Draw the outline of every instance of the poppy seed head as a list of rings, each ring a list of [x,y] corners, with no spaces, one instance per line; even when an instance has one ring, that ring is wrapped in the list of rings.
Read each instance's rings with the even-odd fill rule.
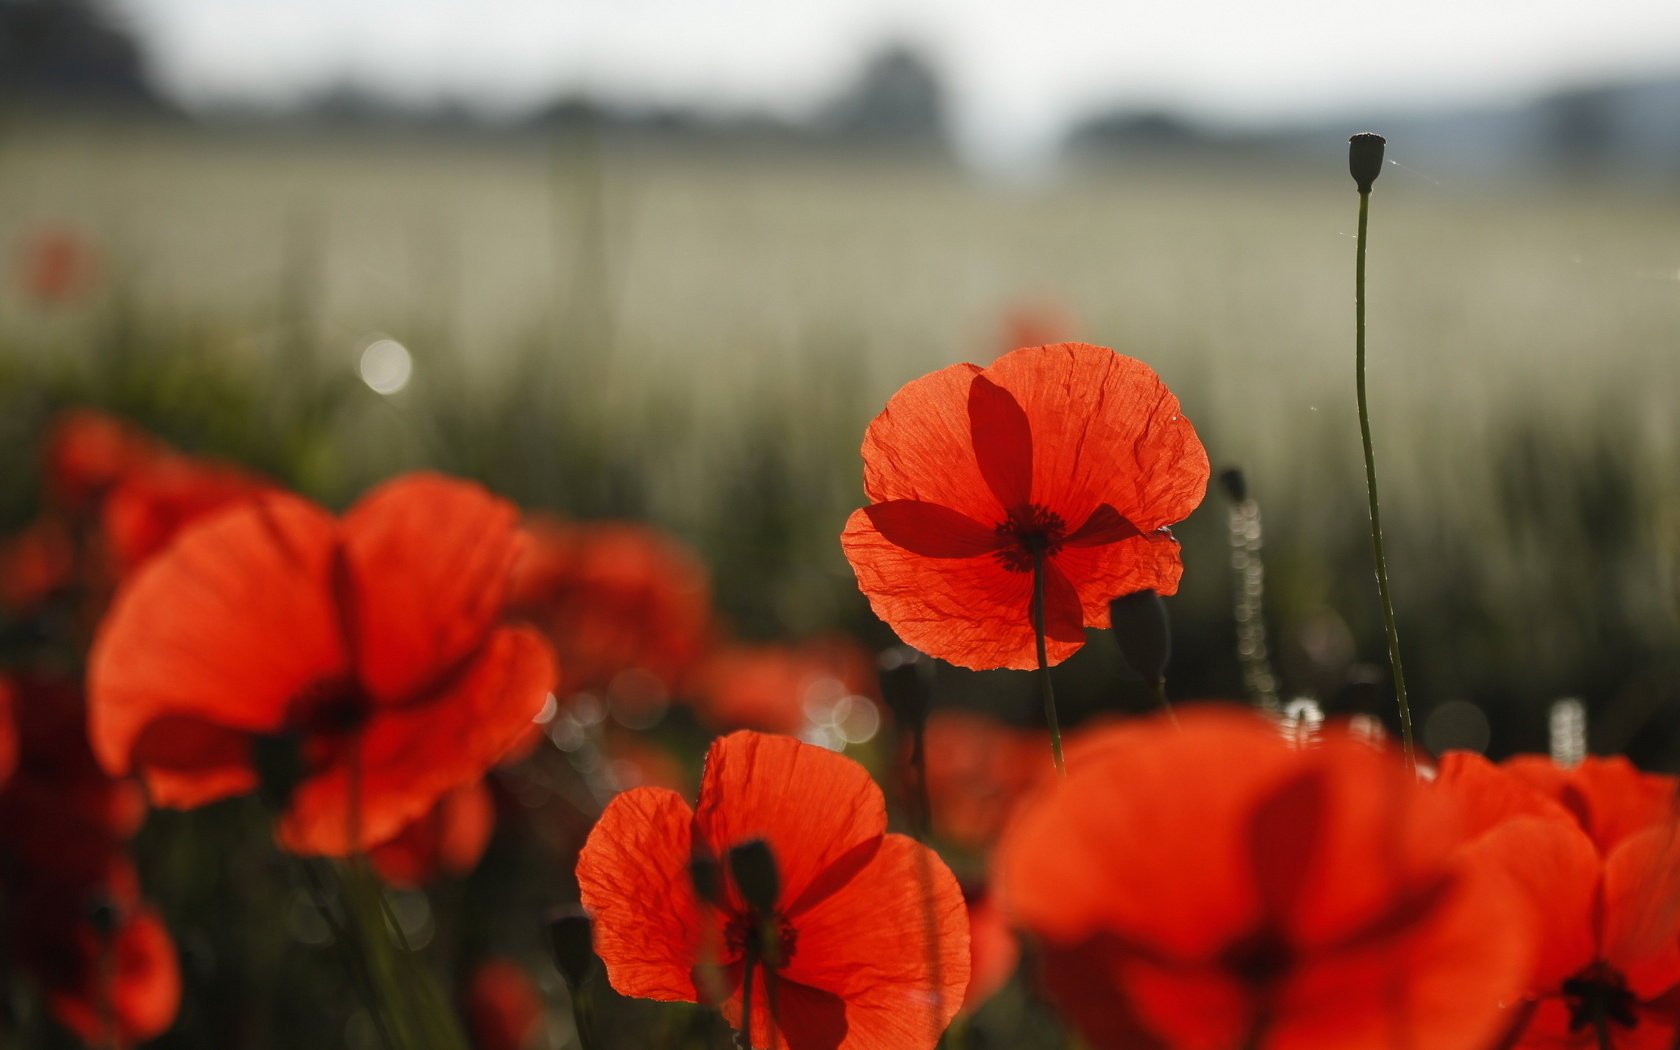
[[[1381,171],[1386,140],[1383,136],[1368,131],[1351,136],[1349,142],[1349,169],[1360,194],[1368,194]]]

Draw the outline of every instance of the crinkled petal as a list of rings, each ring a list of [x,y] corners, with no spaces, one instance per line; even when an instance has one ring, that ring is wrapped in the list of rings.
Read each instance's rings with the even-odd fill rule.
[[[1004,545],[1002,537],[995,529],[942,506],[913,500],[893,500],[864,507],[862,511],[884,538],[911,553],[928,558],[974,558],[999,550]]]
[[[304,854],[346,855],[353,847],[386,841],[436,803],[445,793],[476,781],[519,740],[546,699],[554,674],[552,655],[538,633],[528,628],[502,628],[491,634],[472,663],[461,670],[439,694],[403,707],[378,709],[361,732],[356,746],[343,749],[328,766],[298,785],[280,827],[281,842],[289,849]],[[352,800],[358,809],[354,829],[351,819]]]
[[[331,518],[305,501],[274,494],[188,529],[163,553],[150,560],[119,594],[100,628],[90,658],[90,738],[101,763],[116,776],[131,770],[136,743],[151,724],[170,717],[199,721],[246,733],[270,732],[281,727],[290,700],[312,684],[344,674],[347,660],[329,587],[336,529]]]
[[[1177,592],[1183,569],[1179,544],[1168,531],[1162,529],[1103,545],[1085,546],[1066,545],[1052,558],[1052,562],[1073,584],[1079,594],[1084,625],[1104,629],[1110,625],[1110,604],[1115,598],[1145,590],[1171,596]]]
[[[1177,400],[1146,364],[1104,348],[1078,342],[1020,349],[1000,357],[981,375],[1011,393],[1026,413],[1033,439],[1034,471],[1033,501],[1074,521],[1082,521],[1098,504],[1108,504],[1144,533],[1181,521],[1202,501],[1210,471],[1207,455]]]
[[[972,440],[979,469],[993,495],[1003,508],[1012,509],[1028,504],[1031,500],[1033,477],[1033,439],[1026,415],[1014,397],[982,375],[975,376],[970,387],[968,405]]]
[[[959,364],[923,376],[901,387],[867,428],[862,447],[865,493],[872,502],[907,499],[943,505],[978,521],[997,523],[1003,521],[1007,509],[999,503],[981,471],[974,448],[969,400],[973,379],[981,370],[973,364]]]
[[[623,995],[667,1001],[698,1002],[693,972],[699,960],[702,917],[690,878],[693,812],[679,793],[645,786],[615,796],[593,828],[579,857],[576,872],[583,904],[594,922],[594,948],[603,962],[613,988]]]
[[[864,509],[852,514],[840,542],[874,611],[908,645],[941,659],[972,669],[1030,669],[1038,666],[1031,615],[1032,573],[1012,571],[993,555],[965,558],[934,558],[913,553],[882,535]],[[1046,612],[1049,663],[1056,665],[1083,645],[1079,598],[1064,573],[1047,579]],[[1063,550],[1050,567],[1071,552]]]
[[[970,973],[970,939],[966,907],[954,876],[934,852],[911,839],[889,834],[873,857],[843,887],[796,919],[797,947],[784,973],[792,980],[836,995],[846,1001],[847,1048],[931,1048],[962,1004]]]
[[[518,552],[517,510],[475,484],[432,474],[413,474],[382,485],[360,501],[344,519],[352,641],[362,685],[380,702],[402,702],[469,657],[502,615],[511,569]]]
[[[721,859],[733,847],[754,838],[768,841],[779,870],[781,893],[777,909],[793,918],[838,890],[871,861],[886,831],[885,797],[863,767],[851,758],[787,737],[742,730],[714,741],[707,753],[696,817],[697,832],[710,850]]]

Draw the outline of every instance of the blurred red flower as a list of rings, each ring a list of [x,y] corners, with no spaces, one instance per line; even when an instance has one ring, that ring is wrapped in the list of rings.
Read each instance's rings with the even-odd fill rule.
[[[17,767],[0,792],[0,891],[12,916],[13,958],[36,979],[51,1013],[89,1045],[110,1044],[109,1022],[123,1045],[158,1036],[173,1023],[182,991],[174,945],[160,919],[141,901],[137,876],[128,855],[128,842],[144,819],[144,805],[135,784],[110,779],[93,759],[85,732],[85,710],[79,690],[69,684],[28,676],[18,681],[14,709],[19,747]]]
[[[89,293],[97,283],[101,267],[98,249],[90,240],[72,230],[61,227],[47,227],[34,232],[23,241],[16,262],[19,285],[28,296],[41,303],[60,304],[78,299]]]
[[[552,655],[534,630],[499,626],[509,572],[519,542],[515,509],[475,485],[425,473],[386,482],[339,520],[297,497],[272,493],[188,529],[120,591],[99,631],[90,659],[91,737],[101,762],[116,776],[138,771],[156,803],[184,809],[255,789],[267,770],[270,784],[289,799],[278,830],[283,844],[297,852],[341,855],[390,838],[452,790],[473,783],[517,741],[541,706],[555,675]]]
[[[999,355],[1024,347],[1032,347],[1069,341],[1081,326],[1067,304],[1053,298],[1022,299],[1009,306],[1003,314],[1000,335]]]
[[[475,1050],[530,1050],[540,1033],[545,1013],[545,1005],[541,992],[523,968],[508,959],[492,958],[481,963],[474,969],[467,988],[465,1005],[469,1030]]]
[[[561,679],[554,690],[561,698],[587,689],[634,706],[649,684],[668,695],[705,653],[713,635],[709,577],[695,555],[673,538],[649,526],[631,522],[572,523],[538,516],[526,522],[531,541],[516,563],[509,599],[511,611],[539,628],[551,642],[559,661]],[[626,683],[621,677],[628,672],[642,672]]]
[[[958,710],[936,710],[929,716],[925,730],[924,757],[925,773],[934,831],[941,838],[970,849],[988,848],[1001,832],[1017,801],[1039,779],[1044,767],[1043,756],[1049,748],[1048,732],[1012,727],[984,715]]]
[[[490,789],[480,781],[447,793],[427,812],[407,825],[392,838],[373,846],[368,852],[372,865],[384,880],[396,886],[418,887],[442,875],[461,877],[471,872],[481,858],[495,829],[496,809]]]
[[[720,729],[748,728],[794,735],[835,716],[837,706],[856,696],[873,705],[879,694],[873,658],[860,644],[842,635],[826,635],[798,643],[732,644],[718,648],[695,672],[693,689],[699,716],[707,724]]]
[[[1530,930],[1499,878],[1464,862],[1451,804],[1415,782],[1393,756],[1340,734],[1326,732],[1314,749],[1292,748],[1267,720],[1235,710],[1206,709],[1181,712],[1181,729],[1159,718],[1096,731],[1068,752],[1066,784],[1046,783],[1025,802],[998,848],[997,881],[1010,914],[1042,943],[1047,988],[1095,1047],[1296,1050],[1407,1045],[1442,1050],[1485,1050],[1502,1023],[1500,1004],[1518,994],[1531,957]]]
[[[1500,767],[1469,753],[1448,753],[1442,759],[1437,789],[1463,803],[1478,836],[1466,851],[1479,864],[1508,877],[1511,897],[1526,904],[1540,936],[1540,950],[1529,980],[1525,1005],[1515,1013],[1506,1047],[1551,1050],[1669,1050],[1680,1038],[1680,826],[1677,822],[1675,778],[1642,774],[1623,758],[1593,758],[1566,770],[1542,756],[1518,756]]]
[[[161,444],[138,428],[117,418],[89,408],[64,411],[55,418],[44,441],[45,486],[48,500],[55,508],[73,511],[89,510],[130,470],[161,450]]]
[[[595,944],[613,987],[626,996],[696,1003],[707,997],[695,975],[715,965],[721,971],[720,1007],[730,1023],[740,1028],[743,975],[748,951],[754,952],[753,1046],[930,1049],[959,1008],[969,979],[969,937],[961,891],[938,855],[906,837],[887,833],[884,797],[862,767],[848,758],[790,738],[742,731],[715,741],[708,752],[697,811],[673,791],[641,787],[615,797],[588,838],[576,868],[584,904],[594,920]],[[723,888],[716,908],[700,903],[690,877],[691,859],[725,857],[731,848],[753,839],[767,841],[779,870],[779,891],[772,916],[756,916],[732,879]],[[777,945],[756,947],[765,921],[780,931]]]
[[[123,475],[103,503],[101,517],[103,540],[110,573],[116,581],[124,579],[149,558],[163,549],[183,527],[209,515],[274,489],[268,482],[230,464],[163,451],[141,461]]]
[[[1210,470],[1206,454],[1178,402],[1145,364],[1101,347],[1070,343],[1017,349],[983,370],[972,364],[955,365],[911,382],[894,395],[868,428],[863,445],[865,491],[872,504],[852,514],[842,535],[842,546],[875,613],[908,644],[931,655],[973,669],[1036,667],[1031,607],[1036,562],[1043,560],[1048,661],[1058,663],[1084,644],[1084,627],[1107,627],[1111,599],[1143,589],[1174,594],[1182,569],[1178,546],[1166,527],[1185,518],[1203,498]]]

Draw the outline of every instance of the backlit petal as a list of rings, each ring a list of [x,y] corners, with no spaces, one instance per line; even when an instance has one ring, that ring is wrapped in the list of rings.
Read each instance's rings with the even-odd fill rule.
[[[958,364],[926,375],[907,384],[891,397],[881,413],[868,425],[862,446],[865,493],[872,502],[906,499],[939,504],[982,522],[1000,523],[1007,510],[996,498],[981,471],[974,448],[969,400],[973,377],[981,371],[973,364]]]

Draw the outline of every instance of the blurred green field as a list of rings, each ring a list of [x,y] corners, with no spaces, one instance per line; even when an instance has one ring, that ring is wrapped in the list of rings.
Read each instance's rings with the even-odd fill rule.
[[[0,436],[6,440],[0,524],[21,523],[33,497],[33,437],[53,406],[90,401],[126,412],[187,448],[241,458],[321,498],[343,503],[372,480],[422,463],[478,477],[520,501],[586,516],[645,515],[695,542],[713,565],[722,606],[746,635],[795,634],[838,624],[872,629],[834,537],[861,496],[857,445],[866,422],[898,385],[932,368],[1005,350],[1009,315],[1048,304],[1070,319],[1061,335],[1109,345],[1149,361],[1179,394],[1218,466],[1241,465],[1267,516],[1270,617],[1288,689],[1389,714],[1363,665],[1382,662],[1354,413],[1351,335],[1354,196],[1339,141],[1292,167],[1177,168],[1119,163],[1026,183],[991,182],[928,160],[765,151],[751,154],[644,139],[447,137],[13,123],[0,125],[0,244],[8,253],[41,227],[72,228],[102,247],[100,288],[83,304],[33,304],[9,278],[0,297]],[[1680,457],[1674,403],[1680,384],[1680,194],[1551,184],[1495,185],[1390,166],[1373,197],[1370,376],[1402,641],[1422,718],[1446,700],[1470,699],[1489,713],[1493,752],[1543,747],[1546,703],[1565,694],[1588,699],[1597,748],[1627,748],[1649,765],[1680,765],[1672,718],[1679,694]],[[1187,552],[1171,688],[1180,695],[1236,695],[1223,500],[1216,493],[1180,532]],[[359,353],[382,335],[411,349],[415,378],[400,394],[381,398],[356,378]]]

